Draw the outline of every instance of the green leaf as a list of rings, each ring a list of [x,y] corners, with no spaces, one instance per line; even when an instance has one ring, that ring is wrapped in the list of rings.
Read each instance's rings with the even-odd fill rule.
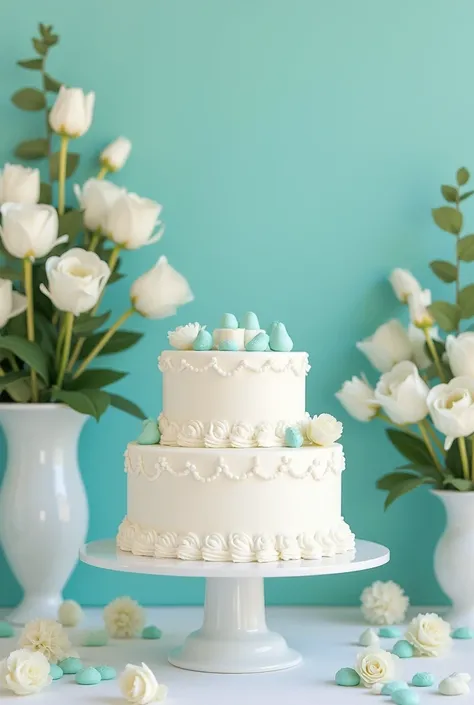
[[[80,155],[70,151],[67,155],[66,177],[68,178],[74,173],[77,168],[79,163]],[[50,160],[50,171],[52,180],[58,180],[59,176],[59,152],[56,152],[51,155]]]
[[[431,456],[422,439],[409,432],[402,431],[397,429],[387,428],[386,433],[390,441],[401,454],[416,465],[429,466],[433,464]]]
[[[63,215],[59,217],[59,236],[68,234],[72,241],[83,229],[83,213],[79,210],[69,210]]]
[[[83,389],[79,391],[69,391],[62,389],[55,389],[53,392],[53,400],[63,402],[78,412],[91,416],[98,420],[110,404],[110,398],[107,393],[96,389]]]
[[[128,331],[117,331],[100,352],[99,355],[113,354],[114,353],[121,352],[133,346],[143,337],[143,333]],[[107,331],[102,331],[91,336],[86,340],[81,352],[81,358],[85,358],[93,349],[102,338]]]
[[[78,378],[70,381],[67,385],[68,389],[72,390],[91,389],[99,389],[114,383],[125,377],[129,373],[114,370],[94,368],[83,372]]]
[[[37,372],[48,385],[49,381],[48,366],[47,358],[43,350],[36,342],[32,342],[20,337],[12,335],[3,336],[0,336],[0,349],[10,351]]]
[[[461,212],[452,207],[444,206],[433,210],[432,209],[432,214],[434,221],[441,230],[457,235],[458,235],[462,229],[463,219]]]
[[[14,268],[5,266],[6,267],[0,267],[0,279],[7,279],[11,281],[23,281],[24,276],[22,270],[15,270]]]
[[[126,275],[118,271],[114,270],[108,280],[107,284],[109,285],[121,280],[121,279],[125,278]]]
[[[14,401],[18,403],[26,403],[31,400],[31,379],[29,375],[27,377],[11,382],[5,390]]]
[[[472,190],[467,192],[466,192],[460,196],[460,201],[464,201],[466,199],[470,197],[474,194],[474,190]]]
[[[114,407],[137,418],[142,420],[146,418],[144,413],[137,405],[123,397],[119,395],[113,394],[109,394],[110,398],[110,404]]]
[[[452,474],[454,476],[461,478],[463,477],[463,470],[461,456],[459,448],[459,441],[456,439],[451,446],[446,455],[446,467]],[[467,442],[466,447],[469,467],[471,467],[472,451],[472,444]]]
[[[459,293],[459,305],[461,309],[461,318],[468,319],[474,316],[474,283],[463,288]]]
[[[58,43],[59,37],[58,35],[54,34],[48,34],[48,35],[44,37],[44,43],[49,47],[53,46]]]
[[[461,186],[465,185],[468,181],[470,177],[469,171],[464,167],[462,167],[457,171],[456,176],[456,180],[458,185]]]
[[[41,70],[43,62],[42,59],[38,58],[34,58],[34,59],[25,60],[21,60],[17,61],[17,65],[18,65],[26,69],[35,70]]]
[[[20,90],[14,93],[11,99],[14,105],[19,108],[26,111],[38,111],[44,109],[46,105],[44,94],[42,92],[35,88],[28,87]]]
[[[435,348],[437,354],[440,359],[444,356],[445,350],[445,345],[444,341],[432,339],[432,342]],[[425,345],[425,352],[431,361],[435,360],[434,359],[430,347],[426,342]]]
[[[52,189],[51,185],[45,182],[41,182],[40,187],[40,197],[39,202],[45,204],[51,204],[52,198]]]
[[[421,477],[415,477],[411,477],[401,482],[390,490],[387,496],[385,501],[384,508],[387,509],[395,500],[420,486],[425,483],[425,479]]]
[[[451,283],[457,280],[457,270],[456,266],[449,262],[441,260],[436,260],[431,262],[430,263],[430,267],[434,274],[445,283]]]
[[[456,330],[458,326],[461,316],[461,310],[460,306],[441,301],[434,301],[428,308],[437,323],[444,331],[449,332]]]
[[[43,158],[47,156],[48,152],[48,141],[44,137],[32,140],[24,141],[18,144],[15,149],[15,156],[21,159],[32,160]]]
[[[47,54],[48,48],[46,44],[42,41],[39,40],[33,37],[32,42],[33,46],[39,55],[44,56]]]
[[[443,484],[452,486],[456,489],[462,492],[469,491],[473,489],[473,485],[472,481],[464,478],[459,478],[452,476],[454,475],[450,475],[446,477],[445,476]]]
[[[18,381],[18,380],[27,378],[30,374],[28,370],[22,370],[18,371],[14,371],[6,374],[0,378],[0,391],[2,391],[12,383]]]
[[[61,87],[62,83],[58,82],[56,79],[52,78],[49,74],[45,73],[44,76],[44,86],[46,90],[51,92],[58,93]]]
[[[470,262],[474,261],[474,234],[471,234],[459,239],[457,243],[457,252],[459,259],[466,262]]]
[[[406,479],[415,477],[414,473],[398,472],[392,472],[378,479],[375,486],[379,489],[389,491],[397,485]]]
[[[98,316],[92,316],[88,313],[82,314],[75,319],[73,332],[74,334],[84,336],[92,333],[103,325],[107,321],[111,314],[111,310],[104,313]]]
[[[457,202],[458,196],[458,189],[455,187],[447,185],[441,185],[441,192],[443,196],[447,202],[453,202],[453,203]]]

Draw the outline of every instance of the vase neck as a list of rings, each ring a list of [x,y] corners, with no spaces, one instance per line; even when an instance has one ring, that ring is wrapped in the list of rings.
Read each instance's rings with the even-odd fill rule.
[[[88,417],[78,413],[66,406],[54,404],[17,404],[0,405],[0,423],[8,437],[9,441],[15,438],[26,443],[36,443],[47,437],[51,439],[69,438],[73,437],[78,438],[84,424]]]
[[[447,515],[448,523],[453,524],[459,524],[466,525],[470,524],[474,526],[474,492],[443,491],[435,493],[443,503],[445,507]]]

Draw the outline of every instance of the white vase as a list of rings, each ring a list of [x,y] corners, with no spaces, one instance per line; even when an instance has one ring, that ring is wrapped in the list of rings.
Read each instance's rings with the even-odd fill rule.
[[[62,591],[78,560],[78,552],[86,537],[88,525],[88,507],[86,494],[78,464],[78,441],[83,426],[88,417],[60,404],[0,404],[0,421],[5,433],[7,444],[7,466],[0,494],[0,540],[9,563],[24,592],[23,602],[6,618],[14,624],[23,624],[37,617],[56,618],[58,607],[62,600]]]
[[[467,626],[474,629],[474,492],[442,491],[432,492],[442,501],[446,509],[447,519],[446,529],[437,546],[435,553],[435,574],[440,585],[453,604],[451,612],[446,616],[453,626]]]

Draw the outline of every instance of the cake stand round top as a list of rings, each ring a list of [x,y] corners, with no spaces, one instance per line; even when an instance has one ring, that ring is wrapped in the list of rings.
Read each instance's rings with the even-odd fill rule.
[[[114,538],[87,543],[80,551],[80,559],[87,564],[100,568],[122,572],[189,577],[220,578],[255,578],[294,577],[314,575],[324,575],[362,571],[380,566],[390,561],[390,552],[388,548],[373,542],[362,540],[356,540],[355,551],[319,560],[298,560],[263,563],[245,563],[190,561],[175,559],[159,559],[137,556],[117,549]]]

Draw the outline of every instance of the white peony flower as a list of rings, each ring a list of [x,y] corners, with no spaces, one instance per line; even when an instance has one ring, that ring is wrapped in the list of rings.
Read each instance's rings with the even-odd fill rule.
[[[382,625],[392,625],[403,621],[409,604],[409,600],[404,591],[399,585],[392,581],[384,582],[376,580],[373,584],[365,588],[361,595],[361,608],[365,619],[370,623]]]
[[[183,350],[192,350],[194,341],[195,341],[201,329],[201,325],[196,322],[194,323],[189,323],[183,326],[179,326],[173,331],[168,331],[168,341],[173,348]]]
[[[416,655],[423,656],[439,656],[445,652],[450,648],[452,642],[451,637],[451,625],[435,613],[429,613],[427,614],[420,614],[412,620],[409,624],[404,638],[415,648]]]
[[[455,377],[465,376],[474,378],[474,332],[464,332],[457,336],[449,335],[446,340],[446,350],[449,363],[452,372]]]
[[[393,422],[399,424],[407,424],[418,423],[428,415],[427,397],[430,389],[420,376],[416,365],[408,360],[395,364],[391,371],[382,375],[375,389],[375,398]]]
[[[426,352],[426,339],[424,331],[410,323],[408,327],[408,336],[410,340],[412,348],[412,358],[419,369],[422,370],[430,366],[432,362]],[[438,341],[440,340],[438,328],[437,326],[433,326],[428,329],[428,333],[432,340]]]
[[[158,242],[164,231],[164,227],[159,219],[162,208],[160,204],[150,199],[140,197],[136,194],[128,192],[124,190],[114,202],[111,207],[107,216],[106,231],[108,236],[112,239],[114,243],[127,249],[132,250]],[[158,226],[159,230],[153,235],[154,228]]]
[[[474,431],[474,378],[466,377],[456,377],[447,384],[440,384],[431,389],[427,398],[428,407],[435,427],[446,436],[444,447],[448,451],[455,438],[470,436]]]
[[[46,657],[40,652],[35,652],[25,649],[20,649],[13,652],[0,663],[0,685],[12,691],[17,695],[28,695],[40,692],[45,687],[49,685],[52,681],[50,674],[50,664]]]
[[[47,620],[39,619],[31,622],[27,623],[20,637],[18,644],[21,648],[42,653],[50,663],[56,663],[64,659],[73,654],[72,647],[67,634],[62,625],[53,620]]]
[[[398,664],[398,657],[387,651],[383,650],[376,646],[372,646],[359,653],[356,659],[355,669],[359,675],[364,686],[369,688],[378,683],[385,683],[396,679],[397,668]]]
[[[377,413],[379,405],[375,400],[374,391],[363,375],[361,379],[354,375],[352,379],[344,382],[342,387],[335,395],[336,397],[349,414],[358,420],[364,422],[370,421]]]
[[[15,165],[6,163],[0,173],[0,204],[7,203],[20,203],[35,204],[38,202],[40,194],[40,174],[39,169],[25,167],[21,165]]]
[[[421,329],[430,328],[433,326],[434,320],[427,308],[431,303],[432,299],[430,290],[423,290],[423,291],[411,294],[408,298],[408,302],[410,319],[412,324]]]
[[[169,265],[166,257],[162,256],[153,268],[137,279],[133,284],[130,292],[132,303],[138,313],[145,317],[155,319],[163,318],[174,315],[179,307],[192,301],[194,297],[187,281],[182,275]]]
[[[160,702],[165,700],[168,690],[167,686],[158,683],[153,673],[144,662],[140,666],[128,664],[119,679],[119,686],[122,693],[126,700],[134,705],[147,705],[151,703]]]
[[[405,269],[397,268],[392,271],[389,280],[396,296],[402,303],[407,303],[410,295],[416,294],[421,291],[421,287],[418,281],[410,271]]]
[[[58,612],[58,620],[64,627],[75,627],[83,620],[83,612],[81,607],[75,600],[65,600],[60,606]]]
[[[67,242],[69,236],[65,235],[58,238],[58,215],[56,210],[53,206],[41,204],[26,204],[6,203],[1,207],[2,223],[0,234],[5,248],[12,257],[23,259],[27,257],[33,259],[47,255],[56,245]]]
[[[119,137],[105,148],[100,155],[100,164],[108,170],[108,171],[115,172],[121,169],[125,164],[130,154],[132,146],[131,141],[124,137]]]
[[[398,362],[411,359],[412,353],[411,344],[407,333],[400,322],[394,319],[379,327],[371,337],[357,343],[356,346],[360,351],[364,353],[374,367],[381,372],[388,372]]]
[[[9,280],[0,279],[0,328],[3,328],[10,319],[24,312],[27,307],[27,297],[13,290],[11,281]]]
[[[86,181],[82,188],[77,184],[74,185],[74,192],[78,200],[83,213],[84,223],[86,228],[92,231],[99,229],[103,232],[105,232],[108,216],[111,208],[115,202],[126,190],[108,181],[91,178]]]
[[[438,689],[439,693],[448,696],[465,695],[470,693],[470,688],[468,684],[471,680],[470,674],[466,673],[453,673],[439,683]]]
[[[143,608],[135,601],[129,597],[120,597],[109,603],[104,609],[104,621],[109,635],[114,638],[131,638],[140,635],[145,625],[145,617]]]
[[[321,446],[329,446],[336,442],[341,437],[343,430],[343,424],[335,419],[332,415],[324,413],[313,417],[308,423],[306,429],[306,433],[309,441],[314,444]]]
[[[68,88],[61,86],[54,103],[49,113],[49,123],[52,130],[57,134],[71,138],[78,138],[87,132],[91,125],[95,100],[95,92],[90,92],[86,96],[81,88]]]

